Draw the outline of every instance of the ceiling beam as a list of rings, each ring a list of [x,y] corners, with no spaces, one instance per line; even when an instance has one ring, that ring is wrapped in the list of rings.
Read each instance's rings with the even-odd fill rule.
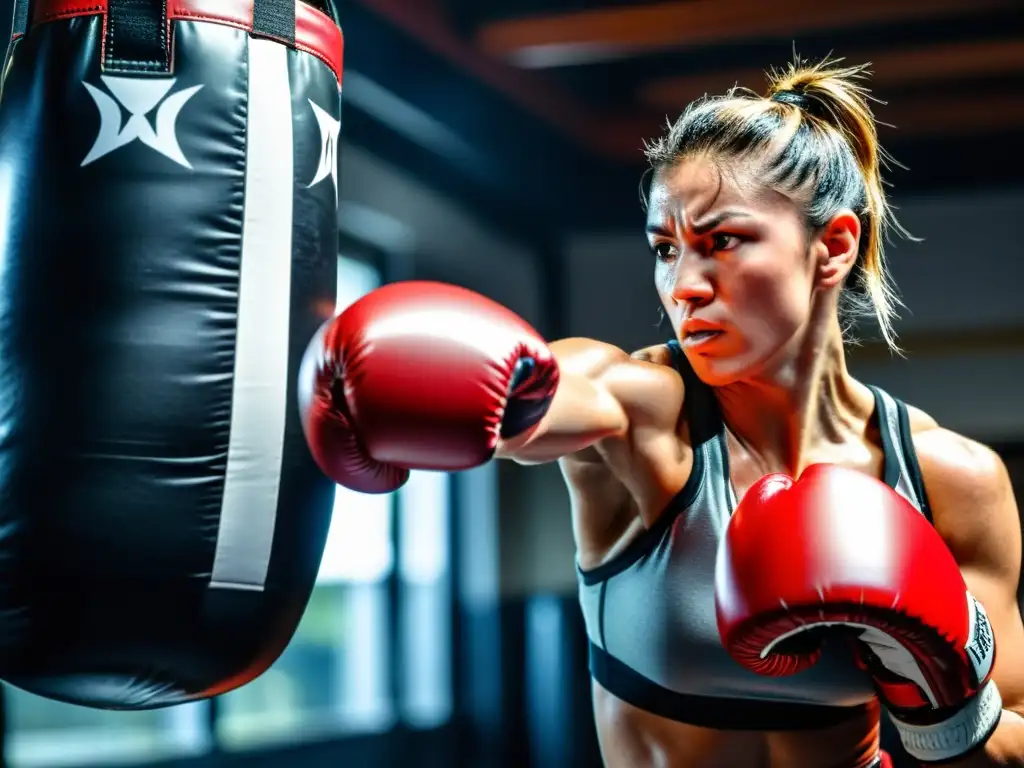
[[[972,41],[923,46],[917,48],[869,52],[845,58],[850,63],[870,62],[872,73],[871,88],[884,99],[887,92],[904,87],[930,83],[940,84],[990,76],[1024,73],[1024,39]],[[767,87],[767,75],[762,71],[754,69],[735,70],[657,79],[642,86],[638,92],[638,101],[645,106],[674,113],[690,102],[706,94],[722,94],[736,84],[763,93]]]
[[[613,60],[645,52],[702,47],[760,38],[784,37],[856,26],[890,24],[919,19],[953,18],[983,11],[1017,6],[1021,0],[856,0],[852,2],[816,2],[805,0],[691,0],[615,7],[560,14],[549,13],[489,23],[477,32],[477,43],[486,53],[528,69],[578,65]]]
[[[968,136],[977,138],[983,136],[1024,130],[1024,93],[1010,91],[1000,94],[987,93],[960,95],[953,97],[934,96],[910,97],[899,99],[890,104],[876,104],[874,109],[879,125],[879,134],[883,145],[890,146],[896,142],[910,140],[937,139]],[[658,119],[644,115],[631,120],[606,125],[602,142],[609,156],[633,163],[642,161],[643,140],[655,138],[665,133],[668,123],[664,115]],[[682,110],[676,109],[670,113],[673,119]]]
[[[602,116],[596,114],[585,104],[563,92],[541,76],[523,72],[482,54],[472,43],[462,39],[440,10],[437,0],[427,2],[400,0],[358,0],[360,4],[418,40],[431,51],[467,73],[588,148],[605,153]]]
[[[551,126],[586,150],[611,161],[635,164],[642,160],[643,141],[662,133],[665,119],[655,112],[643,114],[611,114],[599,111],[552,82],[544,73],[525,72],[488,56],[458,34],[440,10],[436,0],[426,3],[404,0],[359,0],[359,4],[421,42],[425,47]]]
[[[920,138],[959,135],[978,135],[1024,128],[1024,94],[1016,92],[1002,94],[984,94],[960,96],[905,99],[892,104],[880,106],[875,110],[879,121],[889,125],[879,128],[883,141],[891,140],[897,136]]]
[[[902,140],[966,136],[978,137],[991,134],[1024,130],[1024,93],[1010,91],[1002,94],[972,94],[949,97],[938,96],[903,98],[892,103],[875,105],[874,109],[879,125],[879,135],[884,146]],[[640,118],[618,128],[609,127],[604,142],[610,153],[624,160],[640,160],[643,141],[663,134],[667,124],[664,116],[660,122],[652,119]],[[681,110],[672,112],[673,117]]]
[[[337,1],[350,42],[346,63],[353,77],[350,84],[346,79],[344,133],[347,141],[365,149],[445,195],[460,202],[490,226],[512,235],[516,242],[533,241],[535,232],[567,216],[584,215],[589,204],[588,191],[597,189],[609,166],[550,126],[519,109],[513,101],[416,39],[354,0]]]

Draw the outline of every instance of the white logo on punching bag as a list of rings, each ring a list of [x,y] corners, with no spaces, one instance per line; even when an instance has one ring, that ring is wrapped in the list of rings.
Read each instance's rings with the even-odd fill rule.
[[[167,96],[177,78],[130,78],[102,76],[101,79],[114,98],[87,82],[83,83],[96,104],[101,120],[99,132],[91,150],[81,164],[82,167],[136,140],[140,141],[174,162],[186,168],[192,167],[180,148],[176,133],[176,124],[182,108],[203,86],[197,85]],[[146,116],[158,106],[153,126]],[[122,106],[130,115],[122,129]]]
[[[320,129],[321,137],[321,154],[316,174],[307,188],[311,188],[330,176],[333,183],[336,202],[338,198],[338,171],[337,146],[339,138],[341,122],[335,119],[327,112],[311,100],[309,100]]]

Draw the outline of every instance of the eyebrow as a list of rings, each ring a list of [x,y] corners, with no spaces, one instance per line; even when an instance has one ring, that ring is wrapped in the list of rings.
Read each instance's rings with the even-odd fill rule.
[[[726,209],[700,220],[692,223],[690,228],[693,233],[698,236],[706,234],[728,219],[737,218],[752,218],[749,214],[737,209]],[[671,232],[663,226],[653,224],[646,227],[647,234],[668,237],[672,236]]]
[[[672,233],[666,228],[660,225],[650,224],[652,225],[647,225],[646,230],[647,235],[652,235],[666,237],[671,237]]]

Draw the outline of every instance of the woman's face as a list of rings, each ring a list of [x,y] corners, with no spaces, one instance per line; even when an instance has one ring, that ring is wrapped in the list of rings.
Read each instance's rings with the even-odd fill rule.
[[[784,357],[786,350],[795,348],[810,319],[815,280],[815,267],[803,218],[791,200],[759,183],[753,163],[715,162],[707,157],[693,157],[659,173],[652,184],[647,221],[648,241],[656,256],[655,279],[660,298],[688,360],[699,377],[714,387],[753,377]]]

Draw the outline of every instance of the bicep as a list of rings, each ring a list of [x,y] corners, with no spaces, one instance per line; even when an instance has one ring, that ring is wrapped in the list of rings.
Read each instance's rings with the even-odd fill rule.
[[[1005,707],[1021,710],[1024,705],[1024,626],[1017,598],[1022,558],[1021,523],[1009,476],[1001,459],[989,449],[950,433],[938,436],[937,456],[927,446],[919,455],[932,507],[936,527],[960,566],[968,590],[984,607],[996,640],[996,661],[993,677],[1002,695]]]

